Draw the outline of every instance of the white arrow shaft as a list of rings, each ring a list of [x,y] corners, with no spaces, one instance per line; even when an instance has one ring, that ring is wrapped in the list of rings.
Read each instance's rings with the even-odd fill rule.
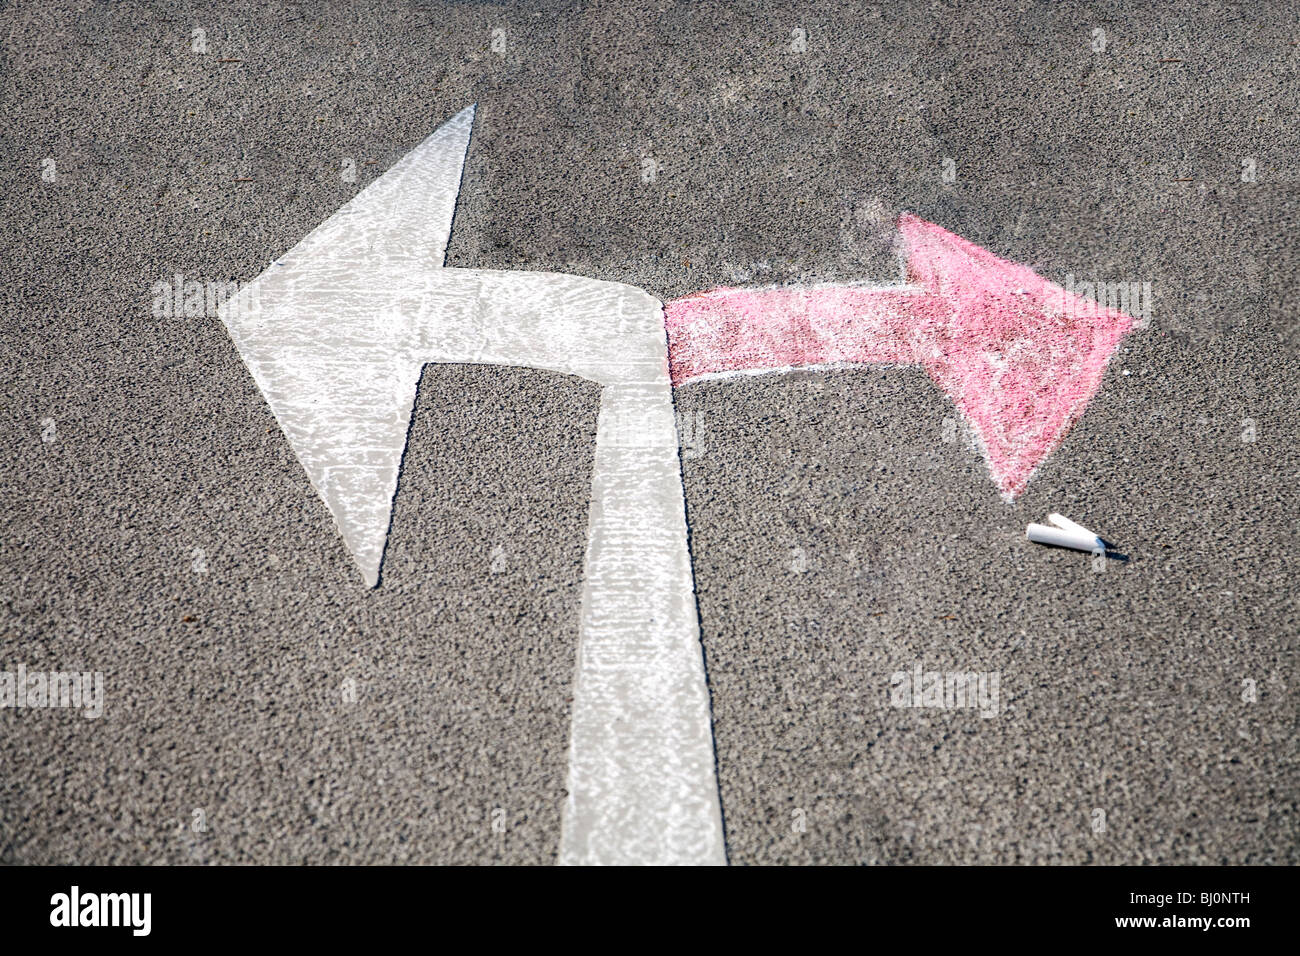
[[[597,435],[581,630],[573,707],[568,788],[559,861],[565,864],[725,864],[725,854],[714,762],[709,700],[700,644],[670,384],[665,370],[656,380],[643,384],[610,385],[604,389]]]

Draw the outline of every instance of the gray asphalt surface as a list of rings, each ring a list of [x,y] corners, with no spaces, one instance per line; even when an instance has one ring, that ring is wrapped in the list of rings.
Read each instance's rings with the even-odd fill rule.
[[[1126,341],[1082,421],[1012,506],[1002,503],[980,457],[943,425],[953,408],[918,369],[872,368],[692,384],[676,394],[693,434],[684,472],[729,854],[733,863],[1297,863],[1297,799],[1295,550],[1300,428],[1297,85],[1300,17],[1290,5],[781,4],[331,5],[9,3],[3,11],[3,470],[0,474],[0,668],[103,670],[107,713],[94,721],[63,711],[0,711],[0,863],[552,862],[558,845],[597,389],[584,381],[510,369],[433,367],[423,377],[380,589],[368,592],[218,320],[153,317],[151,286],[169,277],[249,280],[466,103],[480,104],[448,258],[452,266],[563,271],[633,283],[664,299],[725,284],[893,278],[892,217],[907,209],[1048,277],[1153,283],[1153,321]],[[914,666],[1000,674],[1001,715],[890,707],[890,675]],[[1056,510],[1091,526],[1125,555],[1095,572],[1089,556],[1028,545],[1023,528]],[[191,52],[192,28],[206,30],[207,54]]]

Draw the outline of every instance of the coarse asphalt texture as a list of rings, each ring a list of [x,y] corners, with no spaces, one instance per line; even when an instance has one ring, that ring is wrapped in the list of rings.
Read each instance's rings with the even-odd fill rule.
[[[1300,422],[1298,259],[1300,13],[1293,4],[935,3],[85,3],[15,0],[0,10],[4,396],[0,487],[0,669],[103,671],[106,707],[99,721],[62,710],[0,710],[0,863],[553,863],[558,848],[598,387],[569,377],[502,367],[428,366],[422,379],[380,587],[369,592],[218,320],[154,315],[154,287],[173,278],[248,281],[466,104],[479,104],[447,261],[449,266],[560,271],[635,284],[664,300],[715,286],[895,279],[894,218],[908,210],[1052,280],[1150,282],[1150,320],[1124,342],[1082,420],[1012,505],[1003,502],[945,398],[917,368],[868,367],[701,382],[677,389],[687,507],[731,863],[1298,863],[1295,568]],[[891,676],[916,667],[998,675],[1000,713],[891,706]],[[1056,510],[1096,530],[1116,547],[1109,560],[1028,544],[1023,528]]]

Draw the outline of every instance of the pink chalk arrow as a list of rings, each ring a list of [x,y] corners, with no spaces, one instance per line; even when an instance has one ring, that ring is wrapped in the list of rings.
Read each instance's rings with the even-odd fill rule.
[[[929,222],[905,213],[899,220],[912,286],[873,287],[851,285],[754,289],[723,288],[678,299],[664,305],[673,386],[710,376],[869,363],[920,364],[949,396],[980,439],[993,478],[1008,502],[1022,491],[1037,466],[1059,445],[1098,389],[1110,357],[1135,321],[1130,316],[1076,295]]]

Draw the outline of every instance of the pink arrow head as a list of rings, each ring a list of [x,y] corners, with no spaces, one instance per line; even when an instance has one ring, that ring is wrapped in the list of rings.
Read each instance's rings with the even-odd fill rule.
[[[845,286],[757,289],[718,289],[668,302],[664,308],[673,384],[677,385],[705,376],[772,371],[814,365],[901,363],[922,365],[956,405],[980,440],[993,478],[1008,501],[1020,493],[1039,464],[1058,446],[1098,389],[1110,356],[1133,325],[1132,317],[1076,295],[1020,265],[1008,262],[929,222],[905,213],[899,220],[914,288]]]
[[[1060,444],[1100,386],[1108,361],[1134,321],[1130,316],[1076,295],[1025,267],[1005,260],[929,222],[905,213],[898,222],[907,248],[909,275],[930,294],[923,306],[922,335],[914,355],[957,406],[980,439],[994,479],[1008,501],[1020,493],[1039,464]]]

